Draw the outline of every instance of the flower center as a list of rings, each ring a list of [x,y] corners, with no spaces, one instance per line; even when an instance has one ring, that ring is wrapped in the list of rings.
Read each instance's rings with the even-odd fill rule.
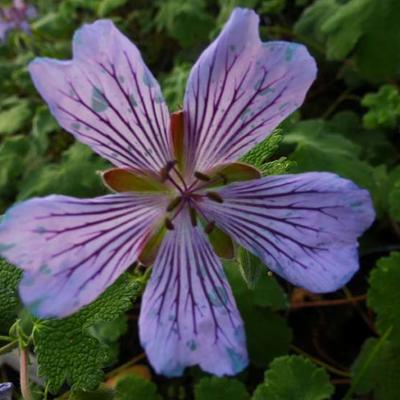
[[[207,175],[200,172],[194,172],[194,179],[190,185],[186,183],[184,178],[177,167],[176,161],[169,161],[160,173],[162,182],[169,182],[175,187],[177,196],[171,200],[166,209],[167,214],[165,218],[165,227],[169,230],[174,230],[174,221],[183,209],[188,208],[190,213],[192,225],[196,227],[199,216],[205,222],[204,229],[207,234],[211,233],[215,226],[215,222],[208,219],[201,210],[198,204],[203,198],[208,198],[219,203],[223,203],[223,199],[218,193],[206,189],[210,184],[225,183],[225,177],[219,176],[213,179]]]

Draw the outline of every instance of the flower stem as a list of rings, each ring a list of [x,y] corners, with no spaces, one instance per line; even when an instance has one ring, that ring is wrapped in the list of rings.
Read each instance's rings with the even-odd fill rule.
[[[306,357],[310,359],[315,363],[323,367],[327,370],[339,376],[346,378],[351,378],[351,373],[347,371],[341,370],[330,365],[321,360],[314,357],[307,353],[301,349],[294,345],[290,345],[291,349],[295,351],[297,353]]]
[[[332,306],[350,304],[357,302],[365,301],[367,297],[366,295],[358,295],[360,296],[355,296],[350,299],[351,298],[342,299],[324,300],[304,302],[295,302],[291,304],[290,308],[293,309],[297,309],[313,307],[317,307]]]
[[[28,355],[27,348],[25,347],[20,347],[20,381],[21,393],[24,400],[33,400],[33,399],[29,386],[28,365]]]
[[[125,363],[113,370],[107,373],[106,376],[108,378],[117,374],[123,370],[135,364],[146,356],[145,353],[142,353]]]

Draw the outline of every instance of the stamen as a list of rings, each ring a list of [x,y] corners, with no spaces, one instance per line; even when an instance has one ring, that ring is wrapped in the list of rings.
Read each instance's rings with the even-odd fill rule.
[[[177,196],[176,198],[171,201],[168,205],[166,209],[167,212],[171,212],[172,211],[177,207],[180,202],[182,198],[181,196]]]
[[[177,162],[176,160],[171,160],[173,161],[168,161],[164,167],[160,170],[161,182],[165,182],[169,177],[169,174]]]
[[[215,222],[213,221],[212,221],[206,225],[204,229],[204,230],[207,235],[211,233],[213,230],[215,226]]]
[[[191,206],[189,209],[190,215],[191,223],[193,227],[197,226],[197,215],[195,209],[194,210]]]
[[[182,183],[184,187],[185,191],[186,190],[188,189],[185,181],[182,175],[179,170],[179,169],[174,166],[173,168],[174,172],[175,172]]]
[[[200,172],[196,171],[194,174],[194,176],[198,179],[206,182],[210,181],[211,178],[204,174]]]
[[[165,226],[168,230],[174,230],[175,228],[173,224],[169,218],[165,218],[164,222]]]
[[[214,192],[207,192],[206,194],[208,198],[214,201],[219,203],[223,203],[224,201],[223,199],[218,193]]]

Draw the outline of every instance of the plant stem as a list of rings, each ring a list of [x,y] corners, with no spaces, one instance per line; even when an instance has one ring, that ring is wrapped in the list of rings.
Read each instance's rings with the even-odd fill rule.
[[[354,376],[353,381],[351,386],[343,398],[343,400],[351,400],[356,389],[359,383],[367,371],[371,363],[372,363],[376,356],[380,351],[387,338],[388,338],[392,330],[392,327],[389,327],[383,336],[379,340],[375,347],[372,351],[367,359],[361,367],[358,373]]]
[[[323,361],[316,358],[307,353],[301,349],[294,345],[290,345],[291,349],[295,351],[297,353],[306,357],[310,359],[315,363],[323,367],[327,370],[339,376],[347,378],[351,378],[351,374],[350,372],[338,369],[328,364]]]
[[[14,339],[9,336],[4,336],[0,335],[0,341],[12,342]]]
[[[18,347],[18,340],[15,340],[0,348],[0,355],[5,354],[12,351],[14,349]]]
[[[349,299],[352,303],[354,308],[359,314],[366,324],[375,335],[378,335],[375,328],[373,324],[368,317],[359,306],[360,305],[354,300],[355,298],[350,291],[345,285],[342,289],[347,299]]]
[[[33,399],[29,386],[28,365],[28,355],[27,348],[25,347],[20,347],[20,381],[21,393],[24,400],[33,400]]]
[[[324,300],[305,302],[292,303],[290,306],[291,309],[297,309],[311,307],[319,307],[332,306],[350,304],[356,302],[365,301],[367,297],[366,295],[358,295],[360,296],[355,296],[350,299],[349,298],[343,299]]]
[[[108,378],[117,374],[121,371],[127,368],[132,365],[136,364],[136,363],[144,358],[145,358],[145,353],[142,353],[125,363],[113,370],[107,373],[106,376]]]

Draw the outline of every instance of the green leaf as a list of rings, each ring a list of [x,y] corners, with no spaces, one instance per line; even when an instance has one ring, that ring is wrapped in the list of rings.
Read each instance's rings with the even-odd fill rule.
[[[332,15],[335,15],[340,6],[336,0],[317,0],[310,6],[304,10],[301,16],[294,26],[294,31],[304,36],[312,38],[321,44],[325,41],[326,35],[322,30],[323,23]]]
[[[334,392],[334,388],[329,381],[329,377],[325,370],[317,367],[309,360],[300,356],[284,356],[276,359],[272,362],[269,369],[265,375],[265,383],[258,386],[253,396],[253,400],[293,400],[297,399],[306,400],[320,400],[329,399]]]
[[[291,128],[284,138],[283,143],[286,145],[295,145],[295,149],[289,158],[297,163],[293,168],[294,172],[325,171],[336,173],[341,176],[351,180],[360,186],[370,191],[376,208],[383,211],[382,205],[383,201],[382,197],[386,198],[386,194],[382,190],[382,183],[378,178],[379,172],[368,163],[361,159],[362,146],[348,139],[336,131],[338,127],[331,123],[323,120],[309,120],[302,121]]]
[[[29,102],[20,100],[17,104],[10,108],[6,110],[0,112],[0,135],[9,135],[17,132],[22,130],[26,125],[32,114]]]
[[[170,73],[163,78],[162,82],[163,92],[165,96],[166,101],[169,106],[171,110],[176,111],[182,107],[184,93],[188,76],[191,69],[191,64],[187,63],[183,63],[175,66]]]
[[[49,111],[48,107],[42,106],[43,107],[38,107],[34,116],[32,123],[32,136],[34,137],[37,144],[39,153],[43,155],[48,148],[50,141],[48,137],[50,133],[57,131],[59,129],[58,125],[56,121]]]
[[[100,177],[95,172],[108,168],[108,164],[93,153],[91,149],[84,144],[76,143],[65,151],[59,164],[46,164],[41,168],[35,171],[26,178],[21,184],[18,200],[24,200],[36,196],[42,196],[55,193],[65,194],[79,197],[92,196],[105,193],[106,190],[102,184]]]
[[[276,357],[288,352],[290,343],[292,339],[292,333],[285,320],[265,306],[270,305],[274,308],[282,308],[286,306],[286,299],[281,289],[276,287],[277,284],[269,282],[267,272],[262,273],[260,279],[257,283],[254,290],[249,289],[243,279],[236,263],[225,263],[225,271],[231,286],[240,312],[244,322],[248,348],[250,359],[252,363],[260,367],[265,367]]]
[[[390,215],[395,221],[400,222],[400,180],[394,184],[394,185],[392,189],[390,190],[388,199],[389,205],[389,213]]]
[[[396,0],[377,1],[373,0],[350,0],[345,2],[332,0],[317,0],[305,10],[295,27],[296,32],[306,36],[313,40],[317,40],[326,44],[327,59],[340,60],[352,55],[356,66],[363,76],[374,82],[396,79],[400,65],[400,29],[398,23],[400,16],[400,3]]]
[[[128,327],[126,318],[127,317],[123,314],[114,320],[96,323],[89,328],[88,332],[102,343],[107,345],[110,350],[110,359],[113,362],[118,360],[119,350],[119,345],[118,341],[119,337],[126,333]]]
[[[39,365],[39,375],[43,377],[49,386],[50,391],[56,393],[66,380],[73,389],[94,390],[102,380],[103,375],[102,368],[109,364],[111,355],[110,348],[88,333],[91,327],[102,322],[113,321],[130,308],[132,302],[141,293],[142,285],[138,281],[128,275],[123,275],[94,302],[73,315],[62,320],[40,320],[35,323],[34,336],[35,352],[37,356]]]
[[[271,164],[266,162],[267,159],[271,157],[278,149],[283,137],[279,130],[276,131],[254,147],[240,159],[242,162],[247,163],[255,167],[261,171],[265,176],[270,168],[271,170]]]
[[[210,31],[214,25],[212,17],[206,11],[206,4],[204,0],[194,0],[182,2],[181,0],[163,0],[158,2],[159,8],[156,18],[156,23],[159,30],[164,30],[173,38],[177,40],[182,47],[187,48],[208,41],[208,36]]]
[[[285,309],[288,304],[286,294],[270,272],[266,273],[267,268],[260,259],[248,251],[241,247],[238,249],[238,264],[239,270],[246,283],[247,287],[252,291],[247,294],[253,299],[253,304],[264,307],[270,307],[274,309]]]
[[[377,314],[377,318],[376,325],[380,333],[382,334],[392,327],[392,337],[400,341],[400,293],[399,289],[400,285],[400,252],[394,252],[388,257],[382,258],[377,262],[377,266],[373,270],[370,275],[369,281],[370,287],[368,291],[368,306],[372,308]]]
[[[7,199],[13,199],[16,190],[17,184],[26,167],[25,163],[30,150],[30,139],[26,136],[18,136],[7,137],[0,146],[0,197],[1,201],[5,201]],[[0,207],[2,208],[6,205],[0,203]]]
[[[346,57],[354,47],[360,38],[364,33],[364,25],[365,21],[369,16],[370,9],[372,4],[370,0],[359,0],[355,1],[351,0],[346,4],[337,7],[334,13],[328,16],[321,28],[322,32],[326,35],[327,57],[330,60],[340,60]]]
[[[249,289],[254,289],[261,275],[263,270],[265,267],[259,259],[259,258],[255,256],[244,248],[240,247],[238,251],[238,263],[239,269]]]
[[[250,396],[247,391],[243,383],[235,379],[213,377],[209,378],[203,378],[195,385],[194,390],[195,400],[249,400]]]
[[[361,103],[363,106],[368,108],[370,110],[363,116],[363,124],[368,129],[373,129],[381,127],[393,129],[398,125],[398,121],[400,117],[400,94],[398,88],[392,85],[387,84],[380,87],[377,93],[369,93],[364,96]]]
[[[286,0],[263,0],[261,4],[259,10],[260,13],[271,14],[278,14],[283,11],[284,8],[286,4]]]
[[[99,4],[97,9],[97,13],[100,17],[104,17],[110,14],[118,8],[124,6],[127,2],[127,0],[102,0]]]
[[[118,381],[116,388],[116,395],[115,400],[161,400],[161,396],[157,392],[157,388],[155,384],[139,376],[132,375],[123,378]]]
[[[373,391],[374,395],[374,400],[398,400],[400,389],[400,346],[398,342],[373,338],[366,340],[352,368],[353,377],[361,376],[353,390],[358,394],[364,394]],[[360,374],[362,369],[364,369],[362,376]]]
[[[17,289],[20,280],[22,276],[22,271],[8,263],[4,260],[0,259],[0,333],[5,334],[7,333],[10,327],[15,321],[17,314],[19,303]]]

